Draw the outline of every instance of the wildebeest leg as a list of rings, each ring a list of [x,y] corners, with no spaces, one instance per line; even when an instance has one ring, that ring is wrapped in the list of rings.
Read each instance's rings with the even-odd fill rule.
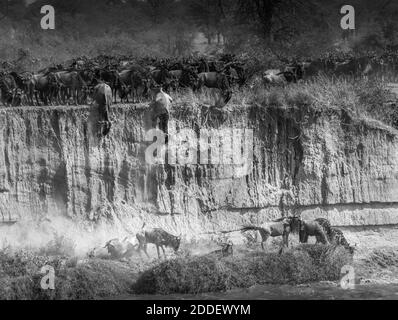
[[[289,236],[289,232],[284,232],[283,237],[283,246],[284,246],[288,247],[289,243],[288,242]]]
[[[34,94],[36,101],[36,105],[39,106],[40,104],[39,99],[39,95],[37,90],[35,90]]]
[[[144,251],[147,257],[150,258],[149,254],[147,252],[147,244],[145,244],[144,247]]]
[[[160,246],[156,245],[157,252],[159,260],[161,259],[160,254],[159,247]]]
[[[129,91],[127,87],[125,91],[126,97],[126,102],[129,103]]]
[[[72,88],[72,92],[73,102],[76,106],[78,105],[79,93],[78,89],[76,88]]]
[[[264,243],[266,243],[267,240],[269,236],[269,232],[268,234],[265,230],[261,230],[259,231],[262,239],[261,246],[263,250],[265,250]]]
[[[165,259],[167,259],[165,252],[165,250],[163,246],[160,246],[163,252]]]
[[[263,237],[262,238],[261,246],[264,251],[265,251],[265,249],[264,245],[266,242],[268,238],[268,235],[267,235]]]

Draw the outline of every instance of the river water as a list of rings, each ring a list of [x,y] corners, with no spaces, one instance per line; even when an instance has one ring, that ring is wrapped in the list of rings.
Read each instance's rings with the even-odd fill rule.
[[[226,292],[218,293],[211,293],[195,295],[184,295],[180,294],[167,296],[155,295],[135,295],[118,298],[122,300],[353,300],[357,299],[394,300],[398,300],[398,284],[370,284],[356,285],[354,289],[343,289],[336,284],[324,283],[305,285],[298,286],[284,285],[274,286],[276,285],[257,286],[247,289],[237,289]]]

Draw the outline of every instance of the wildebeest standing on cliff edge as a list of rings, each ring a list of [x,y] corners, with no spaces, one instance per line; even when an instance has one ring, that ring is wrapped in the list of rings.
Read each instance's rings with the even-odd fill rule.
[[[110,86],[104,83],[99,83],[94,89],[93,98],[94,106],[98,108],[100,129],[101,135],[106,136],[110,131],[111,127],[111,123],[109,117],[110,107],[112,103],[112,90]]]
[[[152,91],[153,98],[152,102],[150,108],[153,125],[155,128],[159,122],[158,128],[167,134],[168,132],[168,128],[169,114],[171,106],[173,99],[168,94],[163,91],[162,87],[157,88]]]

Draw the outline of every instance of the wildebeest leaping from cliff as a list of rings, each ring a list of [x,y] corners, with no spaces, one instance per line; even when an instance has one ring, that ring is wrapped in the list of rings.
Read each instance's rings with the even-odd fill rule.
[[[98,108],[99,114],[99,120],[101,135],[106,136],[110,131],[111,127],[111,123],[109,117],[110,107],[112,103],[112,90],[110,86],[104,83],[99,83],[94,89],[93,98],[94,106]]]

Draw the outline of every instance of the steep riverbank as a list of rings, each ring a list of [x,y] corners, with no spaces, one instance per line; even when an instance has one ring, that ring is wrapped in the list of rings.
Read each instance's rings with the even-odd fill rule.
[[[280,216],[282,212],[298,212],[306,216],[326,216],[336,225],[382,225],[398,223],[398,147],[396,130],[376,121],[355,121],[341,110],[316,115],[310,108],[286,110],[281,108],[247,106],[233,106],[224,111],[185,105],[175,106],[170,124],[178,133],[184,128],[194,129],[197,134],[200,128],[210,130],[210,164],[194,164],[148,165],[145,160],[145,152],[151,143],[144,140],[151,124],[145,106],[124,106],[112,107],[113,128],[109,136],[100,139],[97,134],[97,115],[88,107],[60,107],[3,109],[0,113],[1,130],[0,135],[0,188],[10,190],[8,194],[1,195],[4,216],[10,215],[17,220],[26,220],[55,214],[81,221],[97,221],[108,205],[120,204],[126,208],[132,207],[165,215],[186,215],[194,217],[200,214],[255,216],[259,221]],[[248,150],[249,166],[245,172],[235,165],[211,162],[215,157],[226,160],[237,143],[233,129],[247,130],[253,134],[253,142]],[[190,150],[196,146],[187,146],[184,141],[179,146]]]

